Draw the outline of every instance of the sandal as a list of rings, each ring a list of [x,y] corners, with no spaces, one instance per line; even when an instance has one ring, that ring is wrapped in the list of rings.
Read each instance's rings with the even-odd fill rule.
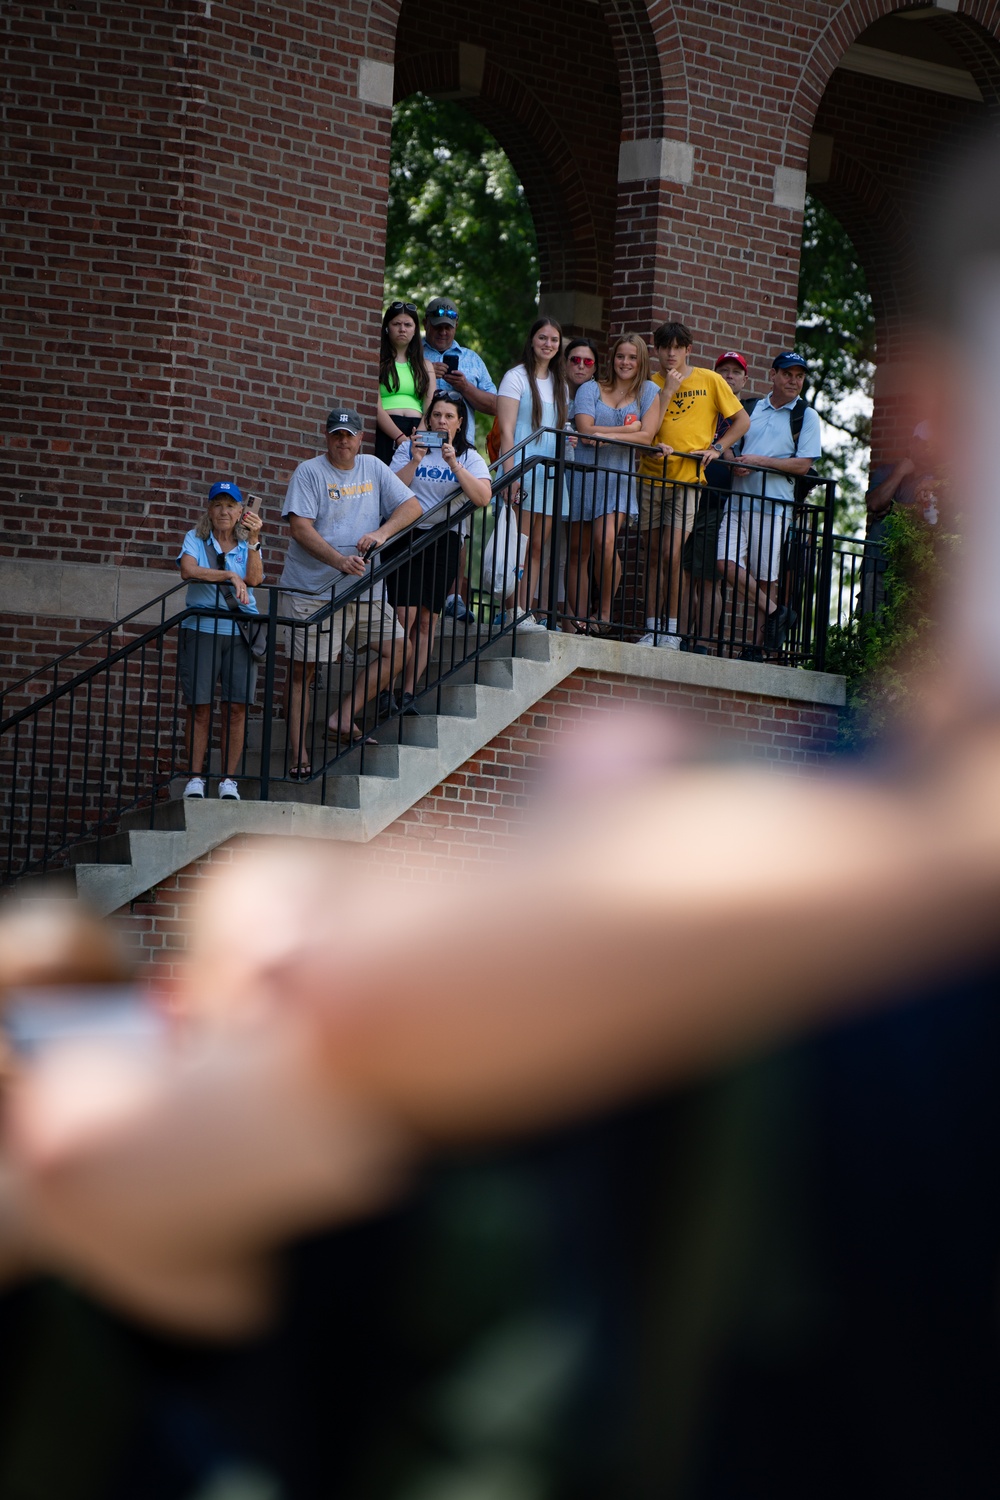
[[[301,762],[295,766],[289,768],[289,778],[295,781],[305,781],[311,778],[312,772],[311,764],[308,762]]]
[[[331,735],[342,745],[362,745],[374,746],[379,743],[374,736],[367,734],[353,723],[349,730],[344,730],[330,722],[328,726]]]

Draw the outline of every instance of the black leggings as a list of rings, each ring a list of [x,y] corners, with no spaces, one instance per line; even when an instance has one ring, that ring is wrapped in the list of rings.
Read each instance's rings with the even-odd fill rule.
[[[377,427],[375,442],[375,457],[390,465],[395,452],[395,444],[393,439]],[[423,418],[418,414],[391,413],[396,426],[408,437],[418,426]]]

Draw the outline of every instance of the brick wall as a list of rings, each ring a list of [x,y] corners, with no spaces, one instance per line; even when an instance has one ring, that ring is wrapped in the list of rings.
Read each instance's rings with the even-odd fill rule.
[[[358,98],[359,62],[391,63],[391,35],[377,9],[355,0],[313,11],[289,3],[249,6],[186,0],[171,6],[81,0],[60,10],[25,5],[4,8],[8,234],[2,251],[3,313],[10,340],[2,377],[4,464],[1,504],[5,554],[78,561],[90,550],[103,561],[165,564],[203,494],[206,477],[231,472],[277,498],[293,461],[316,452],[326,409],[350,391],[375,396],[367,350],[377,348],[390,110]]]
[[[646,705],[671,712],[663,731],[687,730],[708,745],[726,743],[756,761],[803,773],[823,762],[831,752],[837,729],[837,710],[794,700],[652,682],[603,672],[577,672],[539,702],[473,758],[362,849],[351,848],[354,857],[401,880],[434,880],[445,869],[467,871],[515,846],[539,791],[539,780],[563,738],[588,724],[599,725],[626,706]],[[236,839],[162,883],[150,902],[139,902],[116,918],[140,956],[141,966],[166,978],[179,977],[178,955],[183,949],[186,925],[202,883],[246,841]]]

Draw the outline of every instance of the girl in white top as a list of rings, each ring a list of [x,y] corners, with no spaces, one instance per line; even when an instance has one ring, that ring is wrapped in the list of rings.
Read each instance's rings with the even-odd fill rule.
[[[535,441],[513,451],[538,428],[561,429],[566,422],[567,396],[560,326],[550,318],[541,317],[532,326],[522,352],[522,363],[505,373],[498,390],[497,411],[505,473],[534,456],[550,458],[556,455],[557,434],[553,431],[543,432]],[[546,628],[530,614],[530,605],[536,594],[540,611],[548,610],[548,579],[543,576],[542,557],[551,533],[556,494],[544,464],[527,473],[522,481],[514,481],[508,489],[509,502],[517,507],[519,531],[529,538],[529,549],[517,595],[520,630]],[[568,514],[565,492],[559,494],[560,514]]]

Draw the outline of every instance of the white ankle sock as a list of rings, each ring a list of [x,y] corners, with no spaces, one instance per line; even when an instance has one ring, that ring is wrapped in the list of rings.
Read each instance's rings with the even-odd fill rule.
[[[655,632],[658,626],[658,620],[654,617],[646,617],[646,628],[648,632]]]
[[[678,632],[677,627],[677,617],[669,617],[667,621],[667,633],[675,636]]]

